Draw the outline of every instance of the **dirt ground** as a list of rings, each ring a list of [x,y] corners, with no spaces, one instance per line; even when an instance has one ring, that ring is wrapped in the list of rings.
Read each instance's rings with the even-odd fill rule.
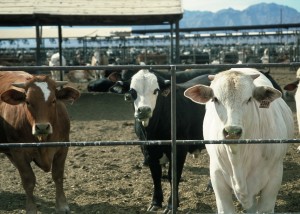
[[[143,158],[139,146],[93,146],[89,147],[70,147],[65,169],[65,190],[72,213],[81,214],[132,214],[145,213],[152,197],[152,181],[149,169],[141,165]],[[133,130],[133,110],[131,105],[123,101],[123,96],[99,93],[83,93],[79,100],[72,105],[68,105],[71,122],[71,141],[133,141],[137,139]],[[180,206],[178,213],[216,213],[216,207],[214,193],[205,190],[209,178],[208,155],[204,150],[202,155],[195,160],[189,154],[184,168],[182,181],[179,188]],[[298,144],[292,144],[288,152],[284,164],[284,173],[282,186],[278,195],[275,209],[276,213],[300,212],[299,200],[300,196],[300,155],[296,151]],[[25,213],[25,195],[20,182],[20,178],[17,171],[4,155],[0,154],[1,165],[0,170],[0,213],[10,214]],[[55,212],[55,189],[50,173],[45,173],[33,164],[37,179],[37,184],[35,190],[35,194],[39,211],[46,214]],[[296,71],[273,69],[270,74],[283,86],[288,82],[292,81]],[[168,198],[170,190],[168,182],[164,180],[163,184],[165,200]],[[295,102],[288,102],[294,112],[295,112]],[[85,84],[75,85],[84,92]],[[298,133],[295,129],[295,139]],[[237,207],[240,211],[240,206],[236,203]]]

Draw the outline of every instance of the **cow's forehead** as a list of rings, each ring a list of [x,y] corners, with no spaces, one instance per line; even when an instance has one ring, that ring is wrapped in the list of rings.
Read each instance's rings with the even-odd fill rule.
[[[249,76],[237,71],[226,71],[219,74],[217,74],[213,82],[212,81],[212,86],[213,88],[218,90],[219,91],[214,93],[220,93],[224,95],[225,92],[228,96],[234,95],[232,94],[237,94],[252,93],[252,86],[254,86],[251,82],[253,83],[253,79]]]
[[[158,83],[157,77],[152,73],[147,70],[141,70],[135,74],[132,78],[130,87],[135,89],[138,90],[148,90],[146,89],[153,90],[159,88]]]
[[[46,102],[48,99],[49,99],[51,91],[50,92],[49,86],[47,82],[34,82],[34,86],[35,85],[39,88],[40,88],[45,99]]]

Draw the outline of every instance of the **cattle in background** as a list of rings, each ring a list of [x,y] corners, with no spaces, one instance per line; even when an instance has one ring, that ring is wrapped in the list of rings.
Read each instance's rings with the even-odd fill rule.
[[[72,70],[67,73],[67,75],[68,79],[72,82],[77,83],[83,83],[91,81],[96,79],[96,75],[97,76],[94,70]]]
[[[168,56],[165,54],[156,54],[151,53],[147,54],[148,53],[141,53],[143,54],[139,54],[136,59],[136,64],[139,64],[143,62],[143,63],[152,65],[159,64],[167,64],[168,62]]]
[[[69,117],[67,111],[64,101],[75,101],[79,96],[79,92],[71,87],[65,87],[61,89],[56,88],[62,86],[62,82],[56,82],[47,76],[33,76],[27,73],[20,71],[5,71],[0,73],[0,115],[1,119],[0,124],[0,143],[16,143],[69,141],[70,125]],[[26,213],[37,213],[37,208],[34,199],[33,193],[36,182],[36,178],[31,166],[32,161],[45,172],[52,171],[52,177],[55,183],[56,193],[56,208],[57,212],[70,213],[63,187],[64,166],[68,150],[68,147],[33,147],[31,148],[8,148],[0,149],[0,152],[5,154],[18,170],[21,178],[23,187],[26,193]]]
[[[52,55],[49,62],[49,66],[66,66],[66,60],[64,56],[62,56],[62,64],[60,64],[60,54],[58,53],[56,53]],[[64,76],[64,71],[56,70],[51,70],[51,75],[52,79],[57,80],[61,80],[60,75],[61,71],[62,72],[62,76]]]
[[[108,59],[105,54],[100,54],[100,52],[99,51],[95,51],[92,57],[91,62],[91,66],[92,66],[108,65],[109,64]],[[95,74],[96,74],[96,78],[94,79],[104,78],[106,75],[106,71],[104,70],[94,70]]]
[[[203,85],[197,85],[186,90],[184,94],[198,104],[206,104],[206,111],[203,126],[204,140],[224,140],[247,139],[288,139],[293,137],[294,127],[292,112],[288,106],[281,97],[281,93],[273,87],[269,80],[254,69],[243,69],[239,68],[223,72],[209,77],[212,81],[210,87]],[[277,195],[281,185],[283,172],[283,159],[288,148],[288,144],[227,144],[205,144],[210,157],[210,175],[217,202],[218,213],[235,213],[235,209],[231,195],[233,193],[246,211],[250,213],[273,213]]]
[[[116,92],[125,92],[125,99],[132,101],[134,106],[135,132],[140,140],[171,140],[171,106],[170,81],[166,80],[147,70],[140,70],[132,77],[131,81],[125,82],[118,82],[112,89]],[[203,137],[201,128],[205,110],[204,106],[197,105],[182,95],[185,89],[196,83],[192,81],[189,85],[188,83],[177,84],[176,92],[177,124],[177,140],[201,140]],[[162,172],[162,168],[160,164],[160,159],[166,156],[171,162],[171,145],[146,145],[142,147],[143,153],[147,159],[153,181],[154,187],[152,202],[147,211],[155,211],[162,207],[163,197],[163,192],[161,184]],[[203,149],[204,145],[195,146],[183,145],[177,145],[177,177],[176,190],[178,193],[178,187],[187,153],[192,152],[198,149]],[[171,196],[170,196],[167,203],[166,213],[172,209]],[[209,83],[207,75],[201,81],[199,78],[197,83]],[[168,179],[171,184],[171,163],[168,172]]]
[[[115,84],[116,84],[117,81],[121,81],[121,74],[117,72],[113,72],[107,77],[102,78],[90,81],[87,86],[87,90],[90,92],[108,92],[111,87]]]
[[[261,62],[264,63],[269,63],[269,50],[267,47],[265,50],[264,48],[263,56],[261,58]]]

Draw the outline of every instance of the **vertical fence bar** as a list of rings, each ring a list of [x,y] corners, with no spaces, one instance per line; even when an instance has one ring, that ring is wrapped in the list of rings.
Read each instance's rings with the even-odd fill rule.
[[[178,200],[177,191],[178,187],[177,184],[177,158],[176,135],[176,67],[173,65],[171,65],[171,134],[172,154],[172,186],[172,214],[176,214],[177,210],[177,198]]]
[[[58,41],[59,49],[59,58],[60,66],[64,65],[62,63],[63,54],[62,53],[62,29],[61,25],[58,25],[58,39],[59,43]],[[60,80],[62,81],[64,77],[64,71],[62,70],[60,70]]]

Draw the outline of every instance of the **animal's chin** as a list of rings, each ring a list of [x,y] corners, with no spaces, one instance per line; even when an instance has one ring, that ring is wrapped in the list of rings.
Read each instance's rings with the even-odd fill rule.
[[[148,118],[147,120],[142,121],[142,125],[145,127],[147,127],[149,123],[149,122]]]
[[[38,140],[40,142],[48,141],[47,140],[48,135],[46,134],[41,134],[39,135],[35,135],[35,136]]]
[[[141,119],[137,118],[139,122],[141,122],[144,127],[147,127],[149,123],[149,119]]]

